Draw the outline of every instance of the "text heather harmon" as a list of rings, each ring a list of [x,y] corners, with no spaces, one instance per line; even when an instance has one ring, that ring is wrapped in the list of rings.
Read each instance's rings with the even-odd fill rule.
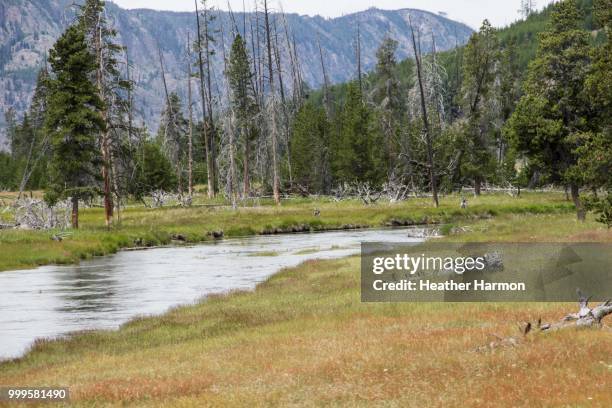
[[[484,280],[478,280],[471,282],[456,282],[452,280],[441,282],[433,282],[429,280],[412,281],[408,280],[402,280],[395,282],[386,282],[382,280],[375,280],[373,283],[373,289],[376,291],[526,291],[526,284],[523,282],[488,282]]]

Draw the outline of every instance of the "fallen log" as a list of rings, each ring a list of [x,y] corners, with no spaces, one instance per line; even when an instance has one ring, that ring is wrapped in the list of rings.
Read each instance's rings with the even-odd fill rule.
[[[571,313],[565,316],[561,321],[554,323],[542,323],[540,318],[534,326],[531,322],[526,322],[519,327],[522,336],[501,337],[495,334],[490,335],[495,339],[485,345],[477,347],[474,351],[480,352],[493,350],[499,348],[515,347],[521,344],[530,332],[548,333],[559,330],[571,328],[596,328],[601,327],[603,319],[612,313],[612,302],[608,300],[593,308],[589,307],[590,297],[585,296],[578,288],[577,292],[579,300],[579,311],[575,313]]]
[[[565,316],[561,322],[550,324],[541,324],[540,320],[537,327],[542,331],[550,331],[562,329],[570,327],[587,327],[600,326],[603,318],[612,313],[612,304],[610,300],[608,300],[601,304],[593,308],[589,308],[590,297],[585,296],[578,288],[577,292],[579,299],[579,311],[576,313],[572,313]]]

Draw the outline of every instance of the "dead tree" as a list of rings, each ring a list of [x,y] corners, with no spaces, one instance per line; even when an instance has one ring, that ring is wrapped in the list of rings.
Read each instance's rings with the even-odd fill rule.
[[[317,42],[319,51],[320,61],[322,71],[323,81],[323,99],[324,105],[328,118],[331,118],[332,112],[331,98],[329,88],[329,80],[325,64],[324,59],[323,51],[321,46],[319,34],[317,34]]]
[[[359,198],[363,201],[365,205],[372,205],[379,201],[385,191],[373,187],[367,182],[356,182],[354,188],[354,190]]]
[[[208,111],[208,121],[211,131],[211,137],[209,138],[212,167],[213,194],[216,194],[217,190],[217,166],[216,151],[215,134],[216,136],[214,121],[213,117],[212,76],[211,58],[212,54],[210,43],[212,39],[210,32],[211,32],[209,25],[210,21],[209,16],[210,11],[207,4],[207,0],[202,0],[203,7],[204,49],[206,55],[205,64],[206,72]]]
[[[291,186],[293,182],[291,161],[290,142],[290,115],[287,108],[287,102],[285,96],[285,89],[283,80],[280,50],[278,39],[278,34],[275,19],[274,24],[274,35],[275,41],[273,45],[277,70],[278,72],[282,114],[283,128],[284,138],[287,160],[289,182]]]
[[[202,106],[203,124],[203,131],[207,169],[208,197],[213,198],[215,194],[214,170],[213,160],[210,145],[210,137],[208,132],[207,119],[207,100],[206,91],[204,83],[204,62],[202,54],[203,50],[201,36],[200,16],[197,4],[198,0],[194,0],[197,25],[197,39],[196,39],[198,51],[198,63],[199,73],[200,93]]]
[[[277,152],[277,132],[278,134],[275,104],[275,87],[272,58],[272,45],[271,30],[269,18],[269,11],[267,3],[267,0],[264,0],[264,8],[265,26],[267,50],[269,79],[269,90],[270,96],[269,100],[271,104],[271,115],[270,120],[271,128],[272,160],[273,182],[273,190],[274,200],[277,205],[280,205],[280,183]]]
[[[235,113],[231,105],[226,115],[224,128],[229,139],[228,143],[229,155],[229,170],[227,175],[229,195],[232,203],[232,207],[235,209],[237,205],[237,195],[236,191],[237,185],[237,176],[235,154],[236,151],[235,146],[235,132],[234,123],[236,123],[235,117]],[[222,54],[224,65],[224,72],[228,73],[228,60],[225,47],[225,32],[222,24],[221,29],[221,42]],[[224,76],[224,84],[227,94],[231,95],[231,89],[226,76]],[[234,34],[235,36],[237,33],[237,29]]]
[[[100,135],[100,146],[102,158],[102,171],[104,200],[105,218],[106,227],[110,227],[113,217],[113,202],[111,194],[110,179],[110,164],[111,156],[110,154],[109,117],[108,107],[103,107],[101,114],[105,126]],[[104,50],[103,37],[103,28],[101,22],[102,14],[98,14],[95,30],[94,48],[97,66],[96,71],[96,84],[99,96],[102,101],[106,101],[105,67],[105,63],[103,55]]]
[[[191,45],[189,32],[188,31],[187,56],[187,77],[188,99],[188,116],[189,114],[188,123],[188,194],[190,198],[193,194],[193,112],[192,91],[191,50]]]
[[[360,27],[360,23],[358,20],[357,25],[357,32],[356,47],[355,45],[356,50],[357,72],[357,77],[359,86],[360,94],[363,95],[362,67],[361,48],[361,38]]]
[[[291,40],[287,19],[281,5],[281,16],[284,28],[285,39],[290,61],[293,85],[293,99],[295,109],[299,109],[301,106],[301,102],[303,97],[302,92],[302,75],[296,48],[295,39]]]
[[[420,46],[417,46],[414,29],[409,15],[409,23],[411,31],[413,49],[415,56],[418,83],[420,95],[422,117],[425,133],[427,153],[428,167],[432,192],[433,201],[436,208],[439,206],[437,187],[437,183],[434,162],[433,141],[427,110],[426,98],[424,88],[422,73]]]

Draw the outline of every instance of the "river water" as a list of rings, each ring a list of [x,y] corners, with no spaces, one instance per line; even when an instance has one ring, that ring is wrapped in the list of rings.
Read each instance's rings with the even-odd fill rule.
[[[295,266],[307,260],[339,258],[359,253],[361,242],[421,242],[423,229],[385,229],[381,230],[358,230],[289,235],[257,236],[239,239],[230,239],[192,246],[168,247],[139,251],[123,251],[111,256],[101,257],[70,266],[47,266],[29,270],[0,272],[0,360],[18,357],[24,354],[37,338],[56,338],[76,331],[94,329],[115,329],[125,322],[138,316],[160,314],[175,306],[193,303],[208,295],[235,290],[253,289],[256,285],[283,268]]]

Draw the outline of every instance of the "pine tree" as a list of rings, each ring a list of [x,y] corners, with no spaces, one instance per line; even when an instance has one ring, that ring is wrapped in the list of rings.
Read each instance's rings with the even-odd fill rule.
[[[308,101],[296,114],[292,135],[291,152],[293,159],[294,182],[304,191],[320,193],[329,192],[331,179],[329,159],[330,127],[325,111],[322,107],[316,106]]]
[[[105,124],[100,112],[103,108],[103,103],[90,79],[96,68],[96,59],[89,49],[82,31],[77,26],[70,26],[58,40],[51,51],[49,60],[53,71],[53,76],[49,83],[48,111],[46,117],[46,128],[51,137],[52,157],[50,168],[51,183],[46,193],[46,200],[52,203],[61,198],[71,197],[72,203],[72,227],[79,228],[79,200],[90,198],[95,192],[94,184],[99,173],[99,155],[96,142],[97,136],[104,130]]]
[[[229,61],[227,75],[231,93],[230,98],[233,111],[235,112],[237,124],[236,125],[239,130],[240,140],[243,146],[243,193],[246,198],[250,193],[250,170],[251,142],[252,126],[251,122],[256,110],[255,101],[255,97],[251,86],[252,74],[250,70],[250,63],[245,43],[240,34],[237,34],[232,44]]]
[[[120,195],[118,167],[116,163],[128,144],[123,138],[129,138],[128,118],[129,102],[126,97],[127,93],[131,88],[132,84],[123,78],[119,65],[119,55],[125,48],[116,43],[117,32],[106,19],[105,0],[86,0],[79,9],[78,24],[80,29],[84,32],[90,51],[96,58],[96,69],[91,78],[92,83],[96,86],[100,99],[105,103],[101,112],[105,125],[104,130],[100,133],[98,142],[102,158],[101,175],[102,173],[106,226],[112,223],[113,211],[115,204],[119,208]],[[118,197],[115,202],[112,197],[113,192]]]
[[[338,134],[333,138],[332,151],[332,169],[335,182],[361,182],[379,185],[383,182],[386,172],[382,137],[378,131],[378,127],[374,125],[372,112],[363,101],[358,84],[352,83],[348,87],[346,100],[339,115]]]
[[[588,208],[598,214],[597,220],[607,225],[608,229],[612,227],[612,173],[612,0],[596,0],[594,4],[594,12],[598,26],[605,35],[605,41],[592,51],[593,59],[593,66],[586,80],[586,89],[593,117],[590,121],[592,127],[591,131],[582,134],[583,145],[576,150],[578,157],[578,167],[585,183],[593,190],[603,189],[606,195],[601,197],[594,193],[587,202]]]
[[[464,126],[465,144],[462,153],[461,171],[463,175],[468,177],[474,181],[475,195],[480,195],[481,185],[487,175],[493,173],[494,164],[491,152],[492,147],[491,124],[486,111],[486,105],[495,77],[495,68],[499,59],[499,48],[495,29],[490,24],[488,20],[484,20],[478,33],[473,34],[465,48],[463,66],[463,84],[462,89],[464,112],[466,116],[466,122]]]
[[[389,172],[393,171],[398,157],[400,148],[398,144],[398,133],[400,126],[401,116],[404,109],[401,96],[400,83],[397,74],[397,63],[395,54],[399,43],[386,35],[376,54],[377,58],[376,73],[377,82],[374,87],[373,97],[379,113],[379,119],[384,139],[384,149]]]
[[[581,134],[589,130],[592,114],[589,109],[585,89],[586,80],[590,65],[589,33],[579,27],[579,12],[574,0],[565,0],[555,5],[548,30],[541,34],[536,58],[530,63],[527,80],[524,85],[524,93],[507,125],[507,131],[517,149],[525,153],[533,165],[547,175],[549,181],[562,183],[570,186],[572,198],[576,206],[578,218],[584,220],[585,212],[579,196],[579,189],[585,183],[577,164],[576,149],[580,147]]]

